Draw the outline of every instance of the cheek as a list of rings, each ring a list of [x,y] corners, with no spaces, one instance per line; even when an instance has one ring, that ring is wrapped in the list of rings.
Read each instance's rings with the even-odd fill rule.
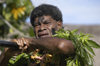
[[[47,25],[46,27],[51,33],[51,31],[53,27],[52,25]]]
[[[34,31],[35,35],[38,34],[38,28],[34,28]]]
[[[55,30],[56,32],[57,28],[57,24],[54,24],[50,26],[51,31],[52,30]]]
[[[56,27],[56,26],[51,25],[48,27],[46,28],[50,31],[48,32],[53,35],[54,33],[55,35]]]

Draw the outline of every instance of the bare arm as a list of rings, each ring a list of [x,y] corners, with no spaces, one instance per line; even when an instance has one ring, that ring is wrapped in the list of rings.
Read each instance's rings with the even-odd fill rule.
[[[60,39],[62,38],[50,37],[46,38],[48,37],[44,38],[42,38],[34,39],[36,38],[32,39],[31,40],[31,44],[35,45],[36,47],[48,49],[52,51],[54,51],[58,53],[66,54],[70,54],[74,53],[74,47],[71,41],[70,40]]]
[[[71,54],[74,53],[74,47],[71,41],[59,38],[54,37],[50,37],[48,38],[38,38],[40,39],[32,38],[23,38],[26,40],[22,41],[20,38],[18,41],[20,40],[21,43],[19,44],[26,42],[26,43],[30,43],[30,45],[27,45],[34,48],[35,47],[46,49],[57,53],[67,54]],[[7,49],[2,56],[2,60],[0,62],[1,66],[2,64],[5,65],[6,65],[8,63],[9,57],[10,59],[13,55],[18,54],[22,51],[17,50],[19,51],[15,50],[14,50],[10,48],[11,49]],[[20,47],[21,46],[22,48],[23,45],[19,45],[19,49]],[[4,58],[3,59],[3,57],[4,57]],[[6,63],[6,64],[5,64],[5,63]]]

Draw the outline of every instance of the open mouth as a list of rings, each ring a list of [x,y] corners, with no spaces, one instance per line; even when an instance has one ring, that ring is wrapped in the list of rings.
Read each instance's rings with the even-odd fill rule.
[[[42,33],[37,36],[41,38],[44,37],[49,37],[49,34],[47,33],[43,33],[42,35]]]

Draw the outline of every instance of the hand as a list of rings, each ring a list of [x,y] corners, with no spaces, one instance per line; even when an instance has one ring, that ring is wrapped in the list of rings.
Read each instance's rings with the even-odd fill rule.
[[[17,43],[19,47],[19,49],[25,50],[26,49],[27,49],[30,43],[28,39],[26,38],[18,38],[20,39],[16,39],[10,40]]]

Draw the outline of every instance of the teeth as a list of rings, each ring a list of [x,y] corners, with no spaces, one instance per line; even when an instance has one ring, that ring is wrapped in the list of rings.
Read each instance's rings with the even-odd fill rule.
[[[43,37],[49,35],[47,34],[43,34],[39,35],[39,37]]]
[[[38,36],[42,36],[47,35],[49,34],[41,34]]]

